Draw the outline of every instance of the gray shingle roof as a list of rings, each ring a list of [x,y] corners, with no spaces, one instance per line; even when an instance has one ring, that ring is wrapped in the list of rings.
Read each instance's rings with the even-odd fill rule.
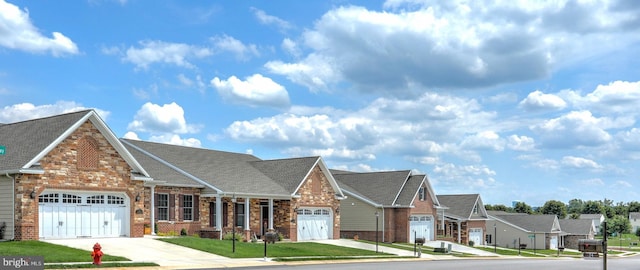
[[[593,221],[589,219],[560,219],[559,222],[562,231],[568,233],[572,235],[589,235],[592,231],[593,225]]]
[[[453,195],[437,195],[437,198],[441,206],[449,208],[445,210],[445,215],[452,217],[464,219],[478,220],[483,220],[487,219],[486,211],[484,208],[480,194],[455,194]],[[474,213],[474,207],[478,204],[478,214]]]
[[[77,112],[36,119],[1,125],[0,128],[0,145],[6,146],[6,151],[5,155],[0,155],[0,171],[12,171],[22,168],[43,151],[64,133],[82,118],[88,114],[92,110],[84,110]]]
[[[308,167],[302,169],[301,164],[308,164],[318,158],[304,158],[300,159],[264,161],[252,155],[199,148],[181,146],[133,140],[122,139],[126,144],[130,144],[194,177],[203,181],[225,193],[236,193],[270,195],[287,196],[292,195],[290,189],[294,182],[293,178],[300,176],[296,184],[303,180],[304,175],[312,168]],[[283,168],[276,167],[284,164]]]
[[[553,228],[554,222],[556,219],[556,215],[499,215],[495,217],[527,230],[531,232],[551,232]]]
[[[251,165],[270,178],[276,183],[282,187],[290,194],[294,193],[301,182],[312,169],[320,157],[303,157],[301,158],[282,159],[272,160],[263,160],[250,162]]]
[[[333,175],[336,180],[342,189],[346,191],[363,197],[375,203],[387,206],[391,206],[395,203],[395,199],[402,190],[403,185],[408,179],[410,177],[411,171],[407,170],[397,171],[377,172],[355,173],[357,172],[332,171]]]
[[[407,206],[412,204],[415,197],[421,185],[426,178],[426,175],[411,175],[403,187],[395,203],[394,204]]]

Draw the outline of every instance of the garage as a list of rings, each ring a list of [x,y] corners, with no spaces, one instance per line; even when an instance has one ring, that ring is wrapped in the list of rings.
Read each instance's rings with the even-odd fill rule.
[[[410,239],[410,243],[414,243],[415,237],[420,238],[425,238],[426,241],[433,241],[433,217],[426,215],[413,215],[409,217],[410,223],[410,233],[411,231]]]
[[[116,193],[87,194],[61,191],[56,191],[52,192],[44,192],[38,197],[39,207],[39,238],[60,238],[101,237],[117,237],[129,235],[129,201],[127,195]]]
[[[469,231],[469,241],[473,241],[475,245],[482,245],[484,237],[483,236],[483,232],[482,228],[470,228]]]
[[[330,239],[330,235],[332,235],[332,229],[333,225],[331,211],[327,208],[302,208],[297,210],[297,231],[298,241],[309,240],[315,240]]]

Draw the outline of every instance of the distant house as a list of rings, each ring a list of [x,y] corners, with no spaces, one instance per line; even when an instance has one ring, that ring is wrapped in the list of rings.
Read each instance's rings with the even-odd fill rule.
[[[347,197],[340,202],[341,224],[341,238],[352,238],[357,235],[360,239],[376,241],[376,229],[378,229],[378,240],[385,242],[414,242],[415,237],[424,238],[428,241],[435,240],[438,212],[442,210],[426,175],[422,174],[413,174],[410,170],[359,173],[355,172],[332,170],[332,174]]]
[[[605,216],[602,214],[580,214],[579,218],[577,219],[587,219],[592,220],[596,230],[596,235],[599,234],[600,234],[600,227],[603,221],[604,223],[605,219]]]
[[[478,194],[458,194],[456,195],[437,195],[437,198],[444,210],[443,228],[442,235],[443,238],[449,238],[458,243],[468,244],[470,240],[477,244],[481,244],[485,241],[486,223],[488,216],[480,195]]]
[[[521,244],[527,244],[526,249],[556,249],[563,244],[561,238],[562,232],[560,224],[556,215],[533,215],[517,213],[508,213],[500,211],[489,211],[488,214],[492,221],[487,221],[487,241],[487,245],[494,245],[502,247],[513,248]]]
[[[640,212],[630,212],[629,215],[629,220],[631,224],[632,228],[632,233],[635,233],[638,228],[640,228]]]
[[[594,239],[596,232],[595,226],[591,219],[561,219],[559,221],[562,232],[562,239],[561,243],[564,243],[564,248],[574,249],[578,249],[578,241],[581,239]]]

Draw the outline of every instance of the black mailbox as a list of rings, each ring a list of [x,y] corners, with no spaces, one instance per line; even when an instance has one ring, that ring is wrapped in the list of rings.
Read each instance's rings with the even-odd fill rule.
[[[581,239],[580,239],[578,243],[579,251],[584,252],[588,252],[599,253],[603,252],[603,241],[601,240]]]
[[[420,245],[420,246],[424,245],[425,241],[425,238],[415,238],[415,244]]]
[[[264,241],[266,241],[268,243],[274,244],[278,239],[278,233],[274,232],[268,232],[264,234],[265,238]]]

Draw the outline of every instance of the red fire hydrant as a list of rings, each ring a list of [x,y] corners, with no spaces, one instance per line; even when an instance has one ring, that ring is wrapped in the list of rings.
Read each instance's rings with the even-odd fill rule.
[[[93,251],[91,254],[91,255],[93,259],[93,264],[98,265],[102,264],[101,263],[101,257],[103,256],[103,252],[101,251],[101,247],[99,243],[95,243],[93,247]]]

